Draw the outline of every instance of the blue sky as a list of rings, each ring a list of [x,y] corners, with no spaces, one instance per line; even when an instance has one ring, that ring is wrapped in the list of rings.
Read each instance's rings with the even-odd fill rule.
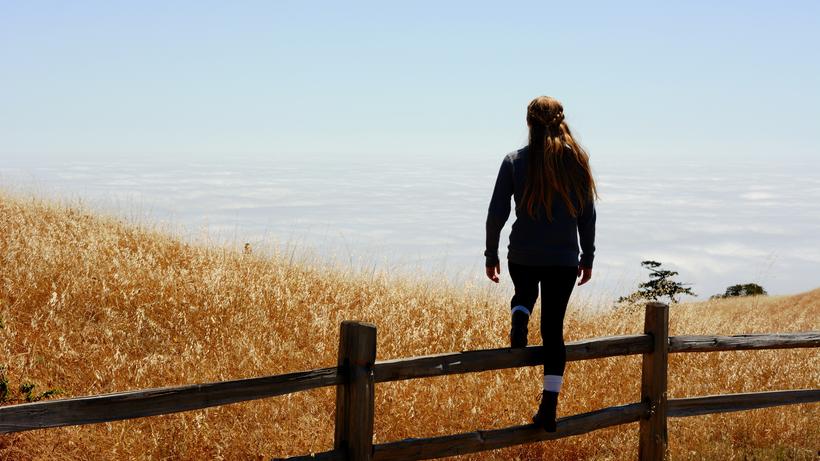
[[[0,2],[0,158],[5,163],[45,162],[53,160],[210,159],[279,155],[354,156],[440,156],[497,158],[525,141],[524,109],[530,98],[544,93],[563,100],[568,120],[595,159],[631,158],[796,161],[816,157],[820,140],[820,2],[363,2],[92,2]]]

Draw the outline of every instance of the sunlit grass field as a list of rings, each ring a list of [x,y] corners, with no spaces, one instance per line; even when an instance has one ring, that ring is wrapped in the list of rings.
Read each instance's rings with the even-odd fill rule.
[[[25,402],[21,384],[34,384],[29,399],[53,389],[66,397],[276,374],[335,365],[339,323],[347,318],[368,321],[378,326],[377,360],[506,345],[509,299],[491,284],[459,287],[422,276],[413,279],[377,271],[352,272],[334,265],[271,251],[182,241],[172,234],[75,207],[0,194],[0,365],[8,390],[3,405]],[[0,459],[22,460],[149,459],[259,459],[324,451],[332,448],[334,388],[323,389],[191,412],[119,422],[0,435]],[[539,367],[378,384],[376,390],[375,442],[495,428],[526,423],[536,407],[541,383]],[[820,405],[814,404],[669,420],[671,459],[816,459],[820,445]],[[739,392],[820,387],[820,350],[811,349],[687,354],[670,356],[670,397]],[[671,308],[671,334],[730,334],[820,330],[820,290],[792,296],[743,298],[676,305]],[[558,416],[639,400],[640,357],[634,356],[568,363]],[[636,423],[580,436],[470,455],[462,459],[635,459],[638,440]],[[566,340],[642,332],[642,312],[603,310],[595,312],[572,303],[566,323]],[[538,342],[537,328],[531,328],[530,344]]]

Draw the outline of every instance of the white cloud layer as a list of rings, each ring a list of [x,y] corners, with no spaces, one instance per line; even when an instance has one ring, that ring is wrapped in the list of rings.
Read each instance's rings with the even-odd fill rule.
[[[324,257],[335,257],[357,267],[384,267],[399,271],[441,274],[456,282],[483,277],[484,224],[488,202],[501,156],[491,162],[397,160],[381,163],[355,161],[351,158],[317,162],[309,158],[283,158],[254,163],[146,164],[54,164],[34,168],[0,170],[3,186],[64,198],[79,198],[99,208],[139,220],[168,222],[181,227],[184,238],[197,238],[206,230],[210,237],[237,244],[246,242],[313,249]],[[632,290],[647,276],[639,264],[642,259],[655,259],[680,272],[679,280],[689,282],[701,297],[712,295],[735,283],[758,282],[773,293],[791,293],[818,287],[820,259],[817,231],[820,227],[820,179],[816,165],[755,164],[719,165],[667,161],[655,164],[594,164],[602,198],[599,202],[595,277],[588,290],[610,299]],[[500,253],[504,259],[514,212],[502,234]]]

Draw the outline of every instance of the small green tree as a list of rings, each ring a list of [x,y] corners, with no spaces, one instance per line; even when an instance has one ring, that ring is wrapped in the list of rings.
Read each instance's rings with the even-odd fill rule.
[[[768,294],[762,286],[754,283],[748,283],[744,284],[737,284],[727,287],[724,294],[713,295],[712,298],[723,298],[747,296],[767,295]]]
[[[642,266],[650,271],[649,276],[650,280],[639,284],[638,290],[626,296],[620,297],[617,302],[633,304],[643,300],[648,301],[656,301],[667,296],[673,304],[678,302],[676,297],[684,294],[693,296],[697,295],[686,284],[672,280],[673,277],[678,275],[678,271],[673,271],[659,268],[662,264],[656,261],[648,260],[640,262]]]

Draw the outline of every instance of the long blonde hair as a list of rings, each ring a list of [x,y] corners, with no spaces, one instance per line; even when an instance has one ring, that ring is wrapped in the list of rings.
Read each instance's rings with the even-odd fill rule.
[[[527,178],[525,184],[522,202],[528,214],[535,219],[537,205],[544,204],[548,220],[552,221],[552,204],[555,193],[562,200],[573,217],[577,217],[585,207],[598,197],[596,185],[591,173],[588,154],[575,140],[564,118],[563,106],[558,100],[547,96],[538,96],[530,102],[527,109],[527,122],[529,126],[529,154]],[[578,201],[577,208],[571,198],[573,192]]]

